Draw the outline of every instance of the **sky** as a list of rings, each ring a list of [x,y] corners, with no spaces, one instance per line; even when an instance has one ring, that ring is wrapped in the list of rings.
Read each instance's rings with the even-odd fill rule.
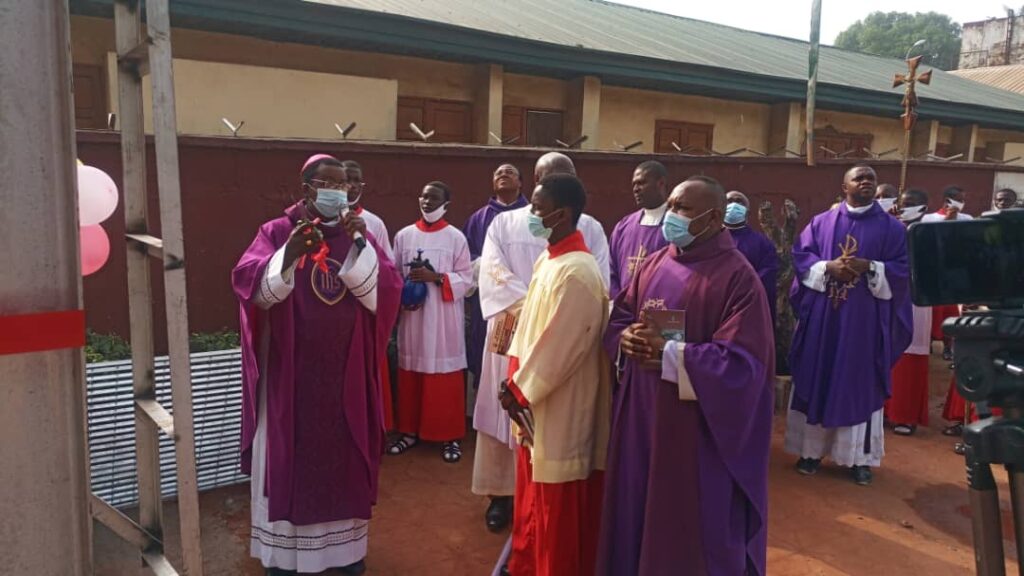
[[[614,2],[701,20],[714,22],[739,28],[805,40],[809,37],[811,0],[610,0]],[[831,45],[838,34],[849,26],[874,11],[928,12],[933,11],[945,14],[961,24],[1006,15],[1005,6],[1013,7],[1020,15],[1022,5],[1016,1],[994,0],[823,0],[821,28],[821,42]]]

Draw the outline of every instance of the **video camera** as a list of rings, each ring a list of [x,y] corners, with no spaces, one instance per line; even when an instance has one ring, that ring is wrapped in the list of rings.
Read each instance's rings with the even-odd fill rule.
[[[966,310],[961,317],[948,319],[943,324],[943,333],[954,338],[954,359],[957,389],[966,400],[1002,409],[1002,415],[983,419],[964,427],[964,438],[977,574],[984,576],[999,576],[1005,573],[1001,518],[997,487],[991,468],[992,463],[1005,465],[1009,473],[1017,550],[1024,550],[1024,209],[1011,209],[998,212],[990,212],[975,220],[923,223],[913,224],[909,230],[909,252],[912,301],[919,306],[953,305],[978,305],[985,309]]]

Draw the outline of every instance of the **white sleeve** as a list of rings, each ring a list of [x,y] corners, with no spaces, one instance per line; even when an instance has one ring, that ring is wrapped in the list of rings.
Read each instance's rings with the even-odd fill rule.
[[[470,297],[475,294],[479,286],[480,268],[481,258],[478,258],[471,261],[472,280],[472,284],[466,292],[466,298]]]
[[[348,289],[366,309],[375,314],[377,310],[377,286],[379,279],[379,261],[376,250],[370,245],[361,250],[353,244],[350,248],[348,254],[339,271],[338,276]]]
[[[878,261],[874,261],[875,273],[873,277],[869,276],[868,285],[869,289],[874,297],[881,300],[891,300],[893,295],[885,273],[885,268],[884,263]]]
[[[294,272],[298,259],[288,268],[283,270],[283,263],[285,247],[281,246],[273,255],[266,269],[260,285],[260,289],[254,300],[257,306],[263,309],[268,309],[275,304],[280,303],[288,297],[294,288]]]
[[[488,229],[480,260],[480,273],[478,286],[482,315],[485,321],[521,302],[526,295],[529,286],[513,273],[499,233],[501,224],[497,218]]]
[[[825,292],[827,280],[826,269],[827,262],[823,260],[814,264],[801,279],[801,283],[808,288],[820,292]]]
[[[685,369],[683,351],[686,344],[675,341],[668,341],[663,352],[662,361],[662,372],[661,376],[663,380],[677,384],[679,391],[679,398],[683,401],[697,401],[696,395],[688,375]]]
[[[608,241],[603,228],[597,220],[590,217],[587,228],[584,232],[585,240],[588,248],[597,262],[606,291],[610,286],[610,250]]]
[[[453,297],[457,301],[463,299],[471,294],[471,290],[475,289],[476,284],[473,278],[473,267],[470,257],[468,244],[460,232],[457,237],[456,246],[454,250],[455,254],[453,264],[453,270],[445,275],[451,288]]]

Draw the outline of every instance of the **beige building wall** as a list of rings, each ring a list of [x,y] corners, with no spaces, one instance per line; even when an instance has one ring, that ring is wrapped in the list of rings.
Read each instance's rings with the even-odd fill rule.
[[[180,59],[240,64],[294,70],[397,80],[399,96],[411,96],[472,102],[476,91],[475,70],[472,65],[393,55],[333,49],[309,45],[274,42],[249,37],[174,28],[172,36],[174,56]],[[75,63],[107,66],[107,53],[115,51],[113,20],[74,16],[71,23],[73,59]],[[304,86],[292,86],[294,93],[309,92]]]
[[[503,102],[505,106],[518,106],[536,109],[566,110],[568,105],[569,86],[567,81],[552,78],[506,73],[504,77],[504,93]]]
[[[221,119],[226,118],[237,127],[243,122],[238,135],[246,137],[306,138],[332,139],[341,137],[334,124],[344,127],[354,120],[358,125],[348,137],[361,140],[393,140],[396,134],[397,82],[392,80],[318,73],[263,67],[174,59],[175,93],[178,131],[182,134],[205,135],[230,135],[231,131]],[[152,132],[151,87],[148,76],[144,81],[146,130]],[[110,53],[108,59],[109,93],[116,94],[116,55]],[[117,98],[112,98],[109,106],[116,114],[118,106]]]
[[[616,149],[615,142],[623,145],[643,139],[643,145],[632,150],[639,152],[653,152],[655,143],[655,121],[666,120],[714,125],[713,146],[716,151],[725,152],[746,146],[766,153],[770,123],[770,105],[751,103],[611,86],[602,87],[600,114],[601,129],[599,149]]]
[[[818,108],[815,113],[815,129],[820,130],[831,126],[841,133],[864,134],[873,134],[871,149],[876,153],[879,153],[894,149],[902,150],[904,139],[904,133],[901,121],[898,117],[888,118],[834,111]],[[806,132],[806,114],[801,115],[801,133]]]

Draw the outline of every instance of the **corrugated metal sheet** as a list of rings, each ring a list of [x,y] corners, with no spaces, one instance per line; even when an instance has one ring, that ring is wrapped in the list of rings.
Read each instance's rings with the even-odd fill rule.
[[[808,46],[806,42],[595,0],[303,0],[308,2],[395,15],[492,33],[497,35],[585,49],[792,79],[806,79]],[[903,61],[822,46],[818,82],[896,94],[901,90],[890,88],[893,74],[905,68]],[[921,99],[932,99],[1024,111],[1024,96],[972,82],[936,69],[932,85],[920,90]]]
[[[87,416],[92,488],[95,493],[114,506],[127,506],[137,502],[138,492],[135,459],[135,437],[131,365],[130,360],[87,365]],[[236,350],[192,354],[192,377],[198,485],[201,490],[243,482],[248,478],[240,473],[241,352]],[[176,473],[173,443],[161,434],[160,455],[162,467],[161,486],[164,497],[176,494]],[[167,409],[171,409],[168,358],[159,356],[156,361],[157,398]]]
[[[968,79],[982,84],[1017,93],[1024,94],[1024,65],[1006,65],[967,69],[953,71],[952,73],[961,78]]]

